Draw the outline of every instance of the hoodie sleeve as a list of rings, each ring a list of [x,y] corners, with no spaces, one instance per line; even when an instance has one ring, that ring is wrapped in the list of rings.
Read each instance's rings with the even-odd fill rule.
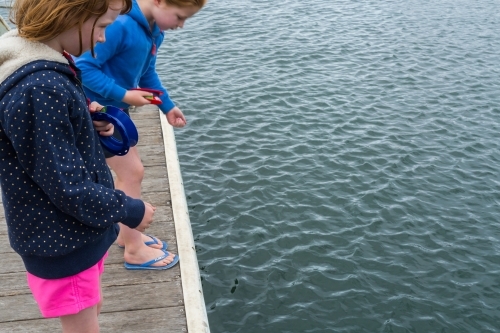
[[[141,200],[130,198],[121,191],[108,188],[95,182],[99,175],[99,170],[88,170],[81,153],[97,144],[92,122],[84,104],[75,103],[74,97],[67,90],[27,84],[23,94],[16,96],[3,116],[2,122],[5,133],[10,140],[24,173],[47,195],[50,200],[60,211],[77,219],[82,223],[95,228],[104,228],[121,221],[132,229],[141,223],[145,211],[145,205]]]
[[[95,50],[96,58],[93,58],[90,51],[86,52],[81,56],[75,59],[76,64],[82,73],[82,80],[87,88],[97,93],[106,98],[121,101],[127,92],[126,88],[122,87],[116,83],[113,78],[105,74],[102,68],[105,63],[112,60],[113,57],[121,52],[121,48],[125,45],[123,39],[125,38],[124,33],[123,23],[117,21],[106,28],[106,35],[113,37],[106,39],[105,43],[96,45]],[[119,71],[126,71],[128,68],[118,68]]]

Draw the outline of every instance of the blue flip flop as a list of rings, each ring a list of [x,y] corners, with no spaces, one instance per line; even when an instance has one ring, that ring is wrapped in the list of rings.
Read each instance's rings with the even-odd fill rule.
[[[145,245],[148,246],[156,244],[159,244],[159,242],[157,238],[151,235],[147,234],[145,235],[149,237],[153,240],[144,242]],[[163,250],[164,252],[167,250],[168,246],[167,242],[163,241],[163,247],[160,249]],[[126,248],[122,245],[118,245],[119,248]]]
[[[163,255],[147,262],[142,264],[130,264],[126,262],[124,264],[125,268],[131,270],[165,270],[170,268],[176,265],[179,261],[179,259],[178,255],[176,255],[171,263],[165,266],[151,266],[155,263],[162,260],[168,256],[169,256],[169,253],[165,251]]]

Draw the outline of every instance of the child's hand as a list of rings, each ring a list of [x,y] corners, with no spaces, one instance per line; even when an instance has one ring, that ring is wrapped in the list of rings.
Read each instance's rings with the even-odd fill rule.
[[[167,120],[170,125],[174,127],[181,128],[185,126],[187,122],[182,112],[178,107],[175,107],[169,111],[166,115]]]
[[[96,112],[101,110],[103,110],[101,109],[105,107],[103,106],[97,102],[95,101],[94,101],[89,105],[89,109],[91,113]]]
[[[94,126],[96,130],[97,130],[99,135],[104,136],[112,136],[114,132],[114,126],[113,124],[103,120],[101,121],[93,121]]]
[[[153,218],[156,208],[149,203],[145,202],[145,211],[144,216],[140,224],[135,229],[141,232],[143,232],[148,228],[149,228],[152,222],[153,222]]]
[[[106,136],[112,136],[114,132],[114,126],[113,124],[106,121],[93,121],[93,124],[96,130],[97,132],[98,130],[99,135]],[[91,113],[98,112],[104,107],[95,101],[90,104],[89,109]]]
[[[143,91],[139,90],[128,90],[122,100],[122,102],[135,106],[143,106],[151,103],[152,102],[144,97],[150,97],[154,95],[150,92]]]

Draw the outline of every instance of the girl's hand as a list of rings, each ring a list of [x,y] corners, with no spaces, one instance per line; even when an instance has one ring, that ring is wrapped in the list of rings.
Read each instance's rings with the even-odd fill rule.
[[[98,130],[99,135],[106,136],[112,136],[114,132],[114,126],[113,124],[106,121],[93,121],[93,124],[96,130],[97,132]],[[89,109],[91,113],[96,112],[102,110],[103,106],[98,103],[94,101],[90,104]]]
[[[138,90],[128,90],[122,100],[122,102],[127,103],[127,104],[140,107],[151,103],[152,102],[144,97],[151,97],[154,95],[150,92]]]
[[[99,111],[103,109],[105,107],[101,105],[98,102],[94,101],[93,103],[92,101],[89,107],[89,109],[91,113]]]
[[[94,126],[99,135],[104,136],[112,136],[114,132],[114,126],[113,124],[103,120],[101,121],[93,121]]]
[[[169,111],[166,115],[167,120],[170,125],[174,127],[181,128],[185,126],[187,122],[182,112],[178,107],[175,107]]]
[[[140,224],[135,229],[141,232],[143,232],[148,228],[149,228],[152,222],[153,222],[153,217],[156,209],[157,208],[150,204],[151,203],[144,202],[145,206],[145,211],[144,216]]]

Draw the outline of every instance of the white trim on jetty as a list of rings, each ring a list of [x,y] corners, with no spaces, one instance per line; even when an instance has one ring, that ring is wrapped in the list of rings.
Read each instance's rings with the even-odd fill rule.
[[[180,265],[182,286],[184,298],[188,332],[199,333],[210,333],[210,331],[204,298],[194,241],[183,184],[178,157],[174,132],[173,127],[169,125],[163,113],[159,110],[163,135],[167,168],[170,190],[175,229],[177,240],[178,254],[180,258]]]
[[[1,35],[9,30],[10,30],[10,28],[9,26],[2,16],[0,14],[0,35]]]

